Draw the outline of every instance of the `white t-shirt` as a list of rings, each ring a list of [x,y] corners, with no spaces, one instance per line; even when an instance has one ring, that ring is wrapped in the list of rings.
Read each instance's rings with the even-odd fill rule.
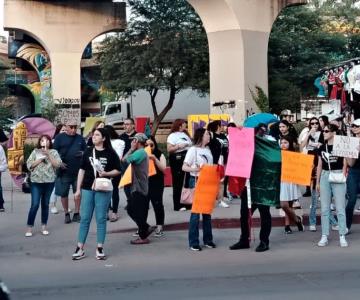
[[[170,134],[167,139],[167,143],[172,145],[174,146],[179,144],[183,144],[185,143],[189,145],[185,148],[176,150],[175,152],[178,153],[178,152],[182,152],[189,149],[189,148],[192,144],[192,142],[189,136],[183,132],[174,132]]]
[[[200,167],[205,164],[210,165],[214,164],[213,163],[213,158],[210,150],[208,147],[202,148],[194,146],[190,147],[186,154],[184,161],[184,163],[185,163],[191,167]],[[194,176],[198,176],[198,172],[190,172],[190,175]]]
[[[113,148],[119,157],[121,159],[122,159],[124,152],[123,154],[125,147],[125,141],[120,139],[114,139],[110,141]]]

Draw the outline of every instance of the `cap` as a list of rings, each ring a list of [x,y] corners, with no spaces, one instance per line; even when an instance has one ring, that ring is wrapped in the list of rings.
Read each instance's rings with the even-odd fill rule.
[[[310,119],[316,117],[314,114],[310,113],[306,114],[305,120],[306,119]]]
[[[143,133],[136,133],[135,136],[128,138],[131,139],[137,139],[139,142],[144,143],[148,140],[148,137]]]
[[[340,119],[344,118],[343,117],[342,115],[338,114],[330,114],[329,116],[328,114],[329,122],[330,122]]]
[[[357,126],[360,126],[360,118],[355,120],[351,123]]]
[[[280,115],[284,116],[288,116],[291,115],[291,111],[287,109],[284,110],[280,112],[282,113]]]
[[[69,119],[65,121],[65,125],[70,126],[77,126],[78,125],[76,120],[74,119]]]

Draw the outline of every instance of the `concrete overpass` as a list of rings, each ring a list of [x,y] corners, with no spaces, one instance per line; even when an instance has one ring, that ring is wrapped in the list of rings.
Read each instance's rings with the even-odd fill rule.
[[[210,96],[212,104],[220,104],[211,108],[212,112],[219,113],[221,109],[234,115],[236,122],[245,118],[247,109],[257,110],[248,89],[257,85],[268,91],[268,76],[267,63],[268,41],[273,23],[281,10],[286,6],[293,5],[306,4],[307,0],[187,0],[197,12],[202,20],[208,37],[210,58]],[[4,28],[29,35],[36,39],[44,48],[49,56],[51,63],[51,85],[53,97],[59,106],[63,121],[70,117],[80,121],[80,64],[81,56],[87,44],[98,35],[106,32],[126,29],[125,3],[114,3],[110,0],[96,1],[67,0],[61,1],[50,0],[46,1],[5,0],[4,13]],[[228,101],[233,101],[234,105],[226,107]]]

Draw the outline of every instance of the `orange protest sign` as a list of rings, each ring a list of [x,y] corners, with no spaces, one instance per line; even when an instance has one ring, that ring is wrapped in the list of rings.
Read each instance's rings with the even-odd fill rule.
[[[155,162],[153,160],[149,159],[149,168],[148,175],[149,177],[155,175],[156,175],[157,171],[156,173]],[[145,151],[148,155],[148,156],[152,154],[151,148],[149,146],[145,147]]]
[[[119,186],[119,188],[121,188],[132,183],[132,168],[131,164],[130,164],[123,175],[122,174],[121,180]]]
[[[214,208],[219,188],[220,178],[217,166],[206,165],[201,168],[198,180],[196,184],[193,202],[192,209],[192,213],[211,214]]]
[[[290,151],[286,151],[282,150],[281,154],[282,154],[281,180],[282,181],[302,185],[308,186],[311,182],[311,178],[312,170],[313,166],[314,156]]]

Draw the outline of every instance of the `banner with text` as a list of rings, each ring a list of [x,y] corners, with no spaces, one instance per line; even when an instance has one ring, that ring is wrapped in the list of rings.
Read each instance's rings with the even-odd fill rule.
[[[352,137],[336,135],[335,134],[332,154],[336,156],[350,158],[355,158],[357,159],[359,155],[359,151],[360,139],[356,137]]]
[[[314,155],[309,155],[290,151],[286,151],[282,150],[281,155],[282,155],[281,176],[281,181],[286,182],[307,186],[310,186],[314,159]]]

